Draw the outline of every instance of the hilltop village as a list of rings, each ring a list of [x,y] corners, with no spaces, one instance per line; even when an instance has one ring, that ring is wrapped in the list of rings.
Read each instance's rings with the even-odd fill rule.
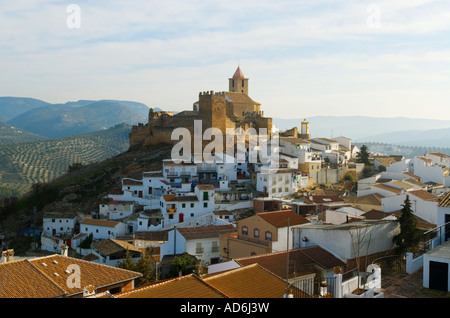
[[[364,149],[357,148],[348,137],[312,138],[309,123],[306,119],[296,127],[279,133],[277,144],[271,144],[270,150],[277,154],[276,160],[261,161],[250,160],[252,143],[244,142],[246,155],[243,161],[226,153],[213,152],[213,160],[194,160],[194,156],[181,162],[168,158],[162,160],[162,170],[141,172],[141,178],[126,177],[121,180],[121,191],[108,194],[98,205],[98,210],[87,213],[65,210],[49,212],[43,216],[39,248],[50,255],[31,259],[15,259],[13,250],[2,251],[0,274],[6,273],[10,279],[0,288],[0,297],[15,297],[208,298],[237,298],[386,297],[382,276],[390,271],[394,264],[401,264],[406,276],[423,270],[423,288],[450,291],[448,280],[450,247],[447,243],[450,218],[450,156],[439,153],[429,153],[410,159],[399,156],[384,156],[371,153],[363,160]],[[150,109],[148,123],[134,126],[130,134],[130,148],[175,143],[171,136],[174,128],[184,128],[194,134],[194,121],[202,120],[202,133],[213,126],[225,134],[226,130],[240,128],[271,132],[275,131],[271,118],[265,117],[261,105],[250,97],[249,82],[239,66],[228,82],[228,92],[201,92],[192,109],[177,113]],[[422,232],[424,249],[419,253],[407,253],[405,258],[395,258],[393,237],[400,232],[399,220],[406,197],[411,200],[417,228]],[[400,263],[387,262],[383,260],[394,260]]]

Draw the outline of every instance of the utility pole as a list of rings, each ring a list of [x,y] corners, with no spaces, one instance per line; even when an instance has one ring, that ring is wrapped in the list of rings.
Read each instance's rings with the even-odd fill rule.
[[[289,230],[290,220],[288,217],[287,226],[287,243],[286,260],[286,298],[289,293]]]

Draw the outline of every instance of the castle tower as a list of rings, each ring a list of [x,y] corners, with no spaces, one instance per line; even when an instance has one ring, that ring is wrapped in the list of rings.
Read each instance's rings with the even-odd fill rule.
[[[307,140],[310,140],[311,138],[311,136],[309,132],[309,122],[306,121],[306,118],[305,120],[301,122],[301,129],[300,138]]]
[[[232,78],[229,79],[229,92],[235,92],[244,93],[248,95],[248,78],[245,78],[239,66],[238,66]]]

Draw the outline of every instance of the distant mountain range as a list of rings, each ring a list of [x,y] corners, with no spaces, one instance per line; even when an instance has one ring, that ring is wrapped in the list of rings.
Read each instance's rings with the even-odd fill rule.
[[[330,138],[334,137],[343,136],[350,138],[355,142],[381,142],[400,145],[413,146],[450,147],[450,120],[442,120],[420,119],[399,117],[395,118],[385,118],[358,116],[317,116],[305,119],[309,122],[310,133],[313,138],[320,137]],[[273,122],[281,131],[295,127],[300,130],[300,126],[304,118],[292,119],[281,119],[273,118]]]
[[[147,122],[149,107],[141,103],[129,101],[105,100],[96,101],[86,100],[81,100],[74,102],[68,102],[64,104],[51,104],[37,99],[16,97],[0,97],[0,120],[30,133],[48,138],[59,138],[107,129],[121,123],[125,123],[130,125]]]

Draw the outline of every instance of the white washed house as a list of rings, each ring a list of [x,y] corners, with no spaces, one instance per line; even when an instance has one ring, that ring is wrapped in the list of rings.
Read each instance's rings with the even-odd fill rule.
[[[292,228],[293,232],[293,247],[295,248],[315,245],[319,245],[338,256],[345,261],[390,250],[393,248],[393,238],[399,231],[397,221],[389,220],[366,220],[344,224],[333,225],[323,224],[306,224]]]
[[[109,239],[113,239],[117,237],[117,236],[121,236],[127,234],[127,225],[121,222],[109,220],[98,219],[84,218],[80,223],[80,233],[87,235],[87,236],[92,233],[94,240]]]
[[[43,219],[43,232],[48,236],[66,236],[74,234],[75,225],[78,220],[77,214],[73,212],[49,212],[44,214]]]
[[[99,204],[99,214],[103,217],[110,220],[121,219],[130,216],[134,211],[134,203],[131,202],[110,200],[108,203]]]
[[[415,190],[402,193],[396,196],[386,197],[381,199],[382,203],[381,209],[385,212],[390,212],[394,211],[401,210],[408,194],[411,204],[411,208],[414,214],[430,223],[434,224],[438,224],[438,217],[437,208],[438,210],[439,197],[433,194],[423,190]]]
[[[160,255],[160,260],[166,255],[175,255],[185,253],[193,255],[200,260],[203,266],[206,266],[217,263],[221,261],[220,255],[219,236],[222,234],[226,234],[236,232],[235,228],[232,224],[225,225],[212,225],[196,227],[176,228],[168,233],[168,243],[161,244]]]
[[[211,185],[196,185],[194,193],[188,193],[190,194],[180,195],[170,194],[162,195],[160,199],[160,208],[162,216],[162,228],[167,228],[205,214],[213,212],[215,208],[214,201],[215,188]]]

